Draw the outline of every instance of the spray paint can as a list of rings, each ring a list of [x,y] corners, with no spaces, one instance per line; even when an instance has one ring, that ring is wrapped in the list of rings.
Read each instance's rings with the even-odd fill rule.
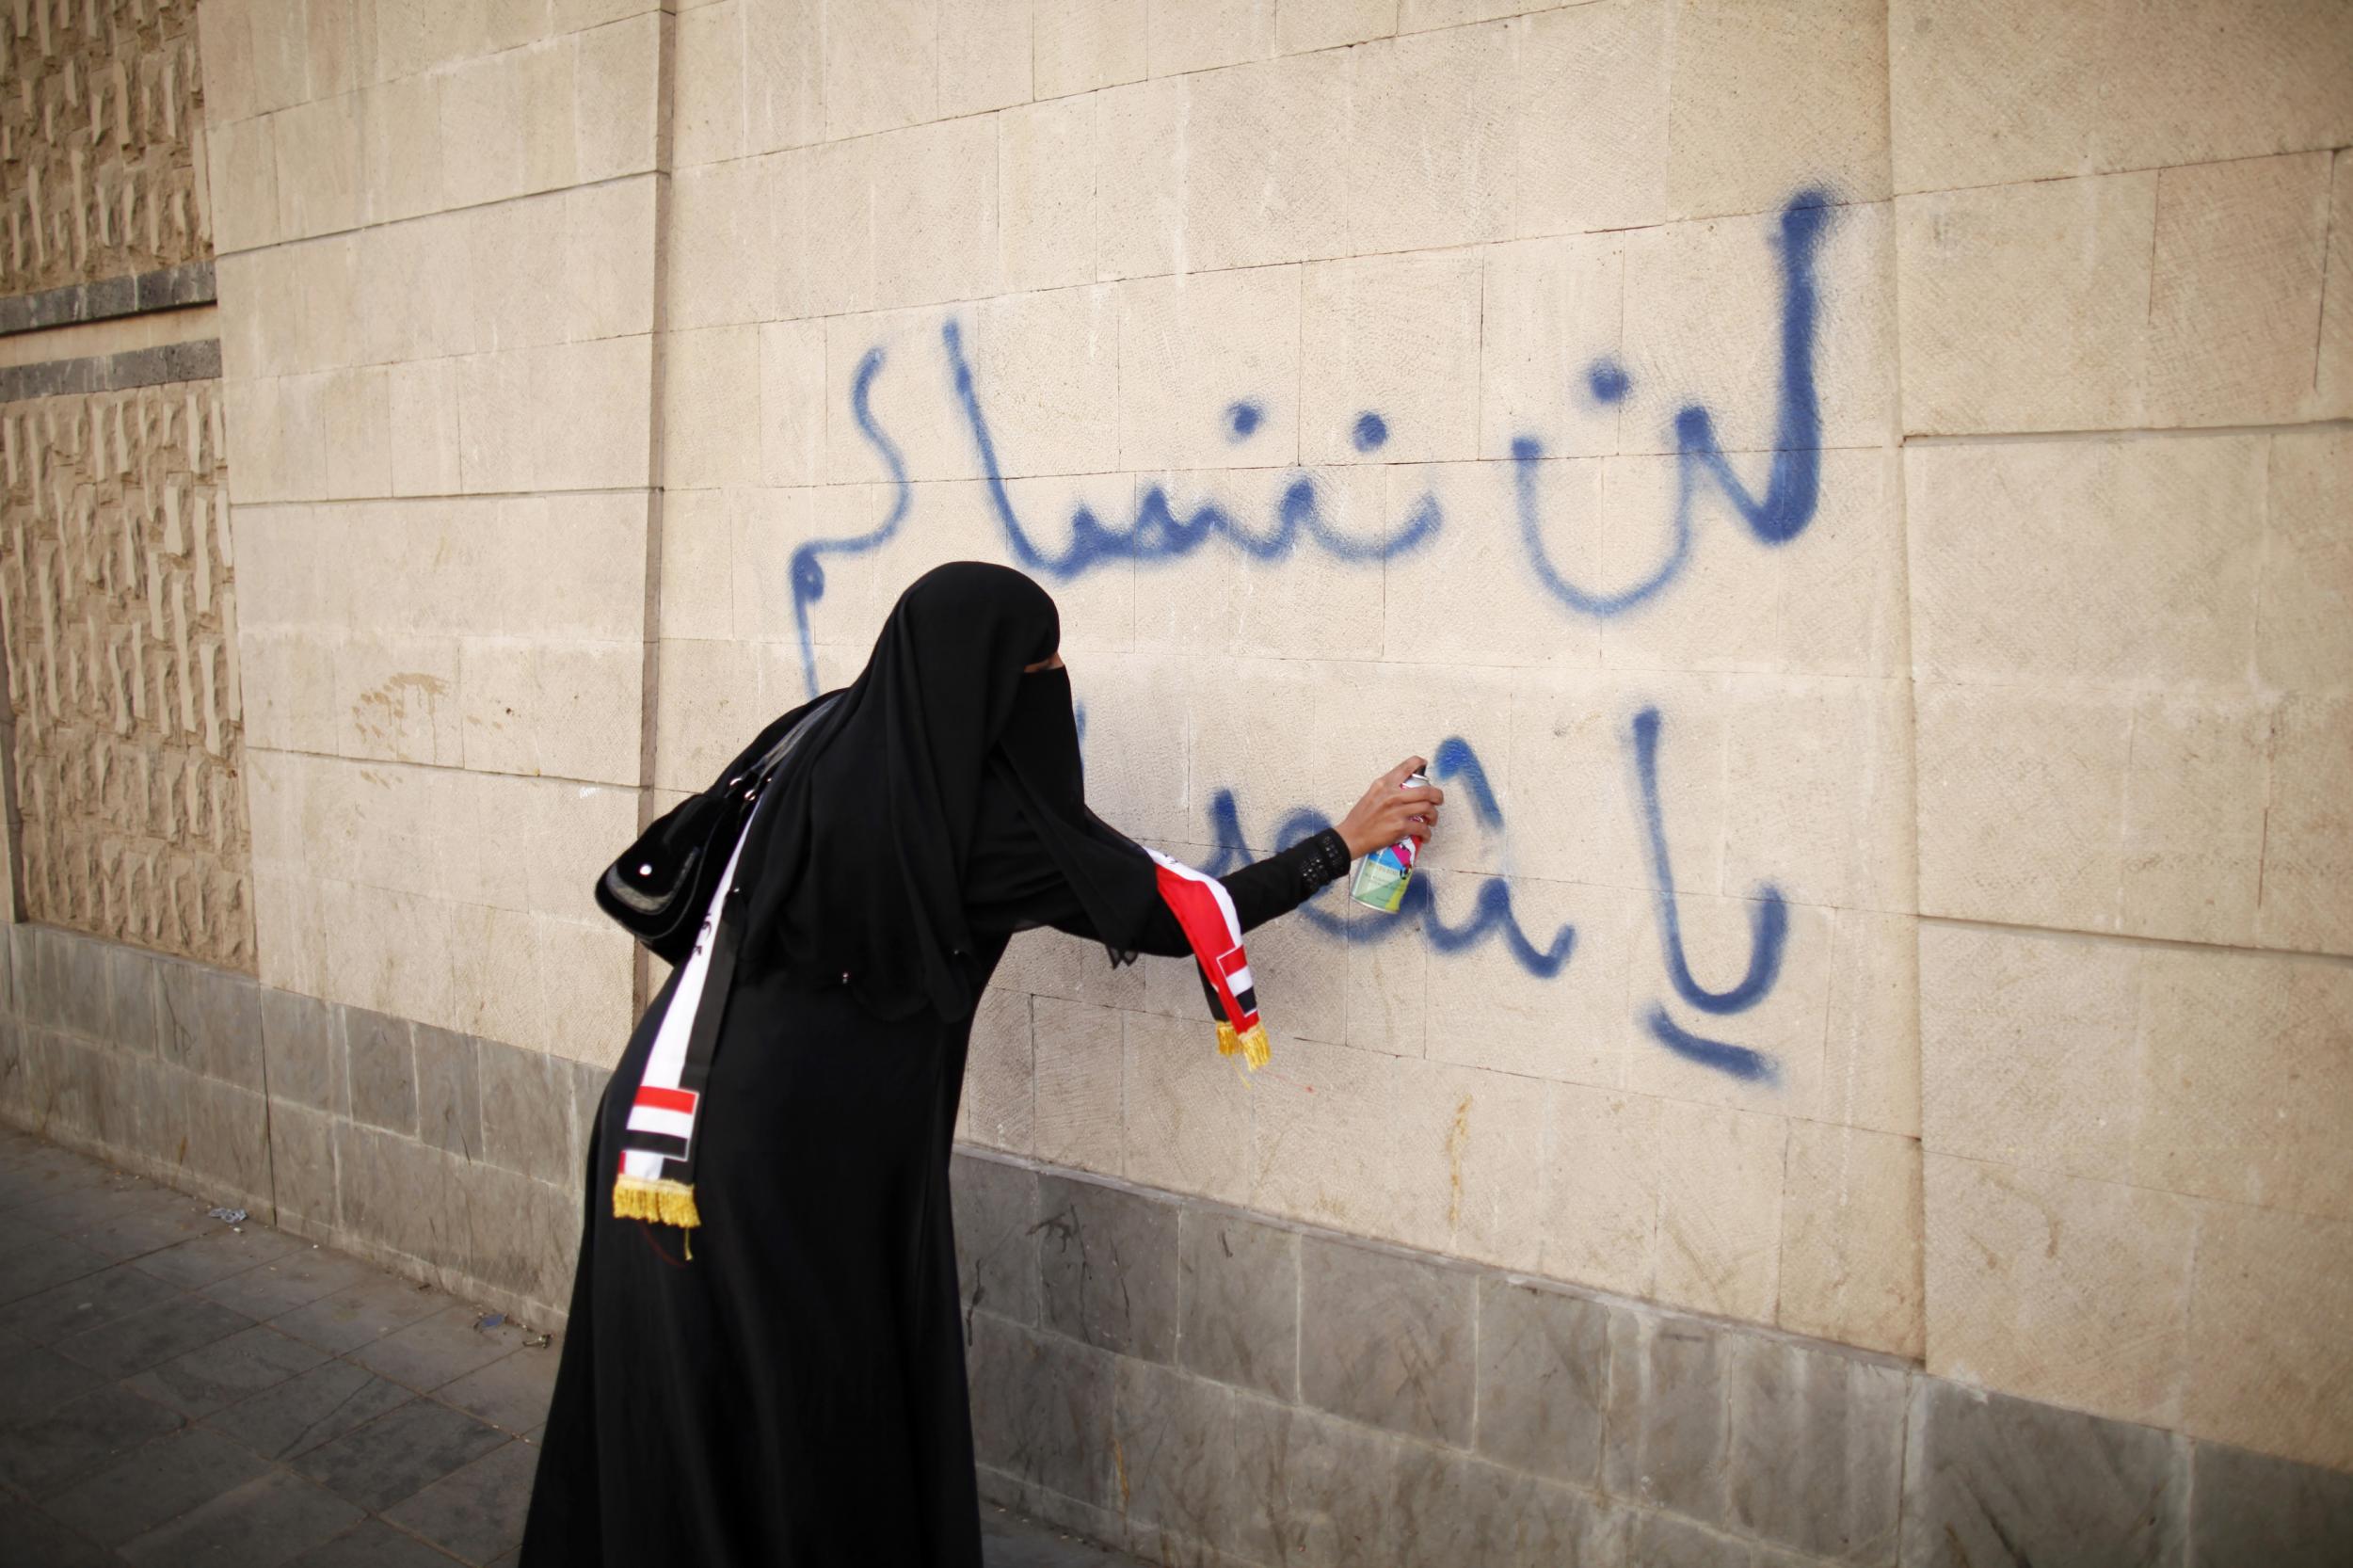
[[[1370,908],[1391,914],[1399,912],[1414,872],[1420,842],[1408,835],[1392,844],[1368,853],[1359,863],[1351,889],[1351,898]],[[1418,770],[1408,776],[1401,787],[1410,789],[1429,786],[1431,780]]]

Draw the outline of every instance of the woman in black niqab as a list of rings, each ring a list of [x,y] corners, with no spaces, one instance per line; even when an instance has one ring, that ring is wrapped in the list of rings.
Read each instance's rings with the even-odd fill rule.
[[[1054,603],[1033,582],[1004,568],[960,562],[925,574],[900,599],[857,681],[775,722],[712,787],[727,790],[806,720],[744,830],[728,920],[741,920],[739,961],[709,1002],[724,1003],[693,1127],[695,1229],[616,1216],[615,1172],[672,999],[691,963],[674,972],[638,1024],[600,1109],[588,1156],[586,1214],[566,1336],[520,1561],[536,1568],[652,1565],[980,1564],[979,1528],[948,1182],[950,1150],[973,1010],[1013,932],[1043,924],[1103,941],[1114,958],[1193,951],[1158,889],[1152,858],[1088,810]],[[1437,792],[1397,790],[1404,766],[1374,784],[1342,825],[1221,879],[1244,928],[1288,911],[1346,870],[1352,853],[1435,824]]]

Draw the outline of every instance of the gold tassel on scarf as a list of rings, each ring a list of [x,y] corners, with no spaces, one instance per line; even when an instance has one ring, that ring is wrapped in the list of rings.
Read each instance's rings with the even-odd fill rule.
[[[616,1181],[613,1197],[615,1218],[652,1222],[690,1230],[701,1224],[692,1186],[676,1181],[622,1176]]]
[[[1271,1059],[1271,1045],[1263,1025],[1255,1023],[1247,1032],[1239,1032],[1229,1023],[1221,1020],[1216,1023],[1218,1048],[1221,1055],[1229,1056],[1241,1053],[1248,1068],[1254,1071],[1265,1067]]]

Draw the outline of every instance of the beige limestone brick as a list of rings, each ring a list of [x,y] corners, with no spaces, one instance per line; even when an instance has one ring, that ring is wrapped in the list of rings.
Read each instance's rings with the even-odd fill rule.
[[[1015,1154],[1029,1154],[1033,1147],[1034,1089],[1032,1000],[1025,995],[992,989],[983,992],[975,1010],[959,1112],[959,1137],[979,1144]]]
[[[1886,8],[1875,0],[1837,0],[1837,4],[1786,7],[1761,0],[1682,0],[1673,18],[1673,58],[1667,129],[1668,208],[1679,217],[1771,210],[1803,186],[1821,186],[1849,201],[1881,201],[1890,194]]]
[[[576,178],[584,183],[651,171],[656,166],[657,141],[662,133],[657,108],[662,60],[661,35],[664,23],[660,14],[650,12],[578,35],[574,86]]]
[[[653,322],[656,179],[649,175],[572,189],[563,194],[563,297],[551,312],[557,336],[563,342],[627,335],[649,330]]]
[[[1141,567],[1134,635],[1137,648],[1176,653],[1207,646],[1226,648],[1234,656],[1274,659],[1372,658],[1380,651],[1382,576],[1363,568],[1315,578],[1288,564],[1203,550],[1177,563]],[[1175,515],[1189,519],[1212,506],[1271,531],[1300,483],[1311,484],[1315,511],[1325,526],[1345,536],[1363,537],[1375,534],[1385,506],[1383,476],[1373,468],[1341,468],[1321,472],[1308,481],[1285,471],[1252,469],[1152,474],[1141,481],[1144,490],[1160,490]]]
[[[749,483],[760,477],[761,421],[760,328],[750,325],[673,332],[664,342],[663,392],[664,475],[665,485],[690,489]]]
[[[197,32],[203,67],[203,85],[208,120],[216,128],[257,114],[254,46],[250,21],[251,0],[204,0],[197,8]]]
[[[852,8],[826,8],[824,34],[825,136],[839,140],[925,122],[935,118],[939,60],[936,50],[937,0],[870,0]]]
[[[758,651],[752,645],[729,640],[664,640],[658,650],[659,696],[656,705],[656,783],[663,788],[697,792],[706,788],[760,728],[790,704],[765,690]]]
[[[391,494],[391,439],[389,375],[383,366],[332,371],[318,378],[325,480],[320,495],[337,498],[382,497]]]
[[[1146,0],[1037,0],[1033,12],[1034,96],[1048,99],[1141,80],[1147,74],[1148,10]]]
[[[537,347],[565,340],[558,327],[565,296],[518,259],[536,255],[549,257],[549,273],[560,277],[566,238],[565,198],[550,194],[497,203],[466,211],[460,218],[474,264],[469,283],[474,344],[501,348]]]
[[[2119,923],[2122,865],[2120,829],[2130,765],[2133,712],[2129,700],[2092,694],[2047,695],[2030,689],[1927,685],[1918,690],[1917,772],[1921,912],[2089,931],[2114,931]]]
[[[1655,886],[1636,776],[1633,721],[1647,707],[1658,711],[1657,783],[1660,816],[1675,888],[1708,895],[1722,889],[1725,716],[1720,684],[1693,678],[1591,676],[1547,672],[1529,676],[1514,688],[1508,776],[1530,783],[1512,799],[1515,873],[1644,890]]]
[[[1924,1158],[1926,1356],[1933,1375],[2148,1425],[2179,1426],[2190,1343],[2189,1318],[2196,1211],[2185,1199],[2135,1187],[1991,1164],[1929,1151]]]
[[[1169,1019],[1132,1012],[1125,1016],[1126,1135],[1124,1174],[1130,1179],[1233,1203],[1247,1202],[1252,1173],[1252,1126],[1257,1086],[1236,1059],[1218,1054],[1212,1032],[1197,1019]]]
[[[443,495],[456,493],[460,488],[456,364],[450,360],[434,360],[394,364],[389,367],[391,487],[393,495]]]
[[[1415,33],[1557,8],[1572,0],[1398,0],[1397,30],[1401,33]]]
[[[802,207],[809,215],[803,237],[806,297],[800,308],[782,313],[833,315],[873,309],[876,300],[877,244],[873,219],[874,198],[871,174],[874,137],[821,145],[795,162],[808,187]]]
[[[1213,466],[1241,455],[1253,463],[1286,464],[1298,458],[1301,272],[1293,267],[1275,267],[1135,281],[1121,285],[1121,466],[1133,470]],[[1256,407],[1259,420],[1238,446],[1228,409],[1239,402]]]
[[[826,426],[825,333],[816,322],[783,322],[759,328],[758,445],[760,479],[771,486],[804,486],[815,483],[821,472]]]
[[[1517,231],[1523,236],[1638,228],[1667,217],[1673,13],[1664,0],[1608,0],[1534,16],[1517,24],[1517,79],[1513,100],[1516,152]],[[1428,24],[1401,12],[1401,32]]]
[[[1033,1151],[1038,1159],[1059,1165],[1112,1175],[1120,1171],[1123,1154],[1123,1015],[1110,1008],[1041,997],[1032,1001],[1032,1046],[1035,1080]]]
[[[817,0],[740,0],[744,8],[744,132],[746,152],[770,152],[814,144],[825,139],[825,57],[823,46],[824,7]]]
[[[745,152],[745,6],[739,0],[722,2],[679,12],[673,40],[677,56],[672,131],[676,169],[737,159]]]
[[[791,318],[805,314],[810,280],[832,257],[819,246],[815,223],[844,220],[849,215],[809,208],[808,165],[801,153],[711,165],[682,171],[671,180],[665,301],[670,328],[679,328]],[[808,215],[809,242],[805,248],[795,214]],[[866,236],[863,206],[855,214],[860,237]]]
[[[477,204],[569,184],[577,178],[579,166],[576,112],[577,47],[568,39],[459,63],[443,80],[441,91],[442,185],[452,204]]]
[[[1354,139],[1351,112],[1352,62],[1345,54],[1325,53],[1226,68],[1185,79],[1178,270],[1244,267],[1345,254],[1350,249],[1348,192],[1333,172],[1347,167]]]
[[[664,495],[661,537],[659,634],[662,639],[726,640],[733,636],[735,495],[716,489],[690,490],[671,487]]]
[[[2255,698],[2232,697],[2211,700],[2154,694],[2139,698],[2134,713],[2125,802],[2120,830],[2123,857],[2119,929],[2129,934],[2233,943],[2252,941],[2260,883],[2273,723],[2269,704]]]
[[[2316,351],[2329,211],[2329,153],[2316,153],[2164,169],[2159,175],[2149,324],[2147,419],[2160,425],[2259,424],[2292,420],[2313,408],[2317,383]]]
[[[1557,237],[1490,246],[1483,252],[1481,386],[1481,456],[1497,459],[1510,457],[1514,440],[1532,434],[1554,457],[1598,456],[1619,452],[1620,407],[1590,395],[1581,371],[1600,357],[1620,353],[1625,312],[1623,236],[1611,233]]]
[[[1921,1003],[1916,919],[1908,915],[1836,910],[1833,916],[1830,989],[1821,1086],[1816,1112],[1823,1121],[1915,1139],[1920,1136],[1922,1109]]]
[[[209,187],[213,201],[215,248],[221,253],[238,251],[276,243],[281,234],[278,185],[277,145],[278,121],[275,117],[257,117],[212,129],[207,136]]]
[[[1963,680],[2060,681],[2122,686],[2151,681],[2243,682],[2255,648],[2257,575],[2263,561],[2267,440],[2232,437],[1913,446],[1904,456],[1916,664],[1925,676]]]
[[[1269,1065],[1247,1079],[1255,1123],[1248,1199],[1252,1208],[1342,1231],[1428,1247],[1444,1247],[1449,1237],[1450,1186],[1444,1126],[1435,1106],[1407,1100],[1401,1092],[1400,1059],[1279,1034]],[[1211,1050],[1207,1026],[1196,1019],[1178,1022],[1193,1036],[1176,1049]]]
[[[2353,767],[2353,698],[2297,695],[2285,698],[2277,710],[2272,735],[2271,778],[2265,816],[2258,932],[2263,944],[2345,955],[2353,952],[2353,812],[2344,785]]]
[[[468,0],[376,0],[375,55],[378,80],[394,80],[451,61],[474,56],[493,47],[510,47],[524,40],[511,38],[493,45],[494,8]],[[505,21],[511,28],[512,8]]]
[[[1119,469],[1121,291],[1108,284],[993,298],[958,314],[976,394],[984,407],[1000,473],[1009,478],[1044,474],[1108,474]],[[956,476],[976,473],[980,459],[968,432]],[[939,376],[926,393],[941,397],[945,376]]]
[[[1566,612],[1529,574],[1527,551],[1510,522],[1518,474],[1505,462],[1389,466],[1385,528],[1395,536],[1435,516],[1440,525],[1421,545],[1383,566],[1382,648],[1387,659],[1446,664],[1599,666],[1599,624]],[[1540,503],[1540,536],[1556,568],[1574,581],[1591,582],[1601,539],[1593,521],[1603,509],[1607,490],[1601,460],[1537,463],[1532,480]]]
[[[1303,273],[1299,421],[1302,456],[1308,463],[1409,462],[1471,458],[1477,452],[1481,267],[1476,255],[1389,256],[1310,264]]]
[[[1275,18],[1276,54],[1304,53],[1385,38],[1397,30],[1398,0],[1278,0]]]
[[[1658,1118],[1665,1102],[1607,1090],[1561,1084],[1552,1086],[1547,1108],[1544,1185],[1547,1212],[1541,1252],[1543,1272],[1553,1277],[1631,1295],[1652,1295],[1656,1286],[1655,1252],[1657,1228],[1657,1149]]]
[[[1089,95],[1008,109],[999,116],[999,218],[1002,279],[1008,289],[1049,288],[1090,281],[1096,279],[1096,98]]]
[[[1676,422],[1681,409],[1696,402],[1707,408],[1716,440],[1727,453],[1772,452],[1782,441],[1778,424],[1784,358],[1781,269],[1774,260],[1784,219],[1779,208],[1752,216],[1660,226],[1625,237],[1623,368],[1629,379],[1620,422],[1621,452],[1679,451]],[[1830,208],[1815,256],[1817,322],[1816,355],[1820,444],[1828,447],[1881,445],[1897,430],[1896,271],[1888,207],[1873,204]],[[1762,495],[1764,474],[1741,464],[1747,485]],[[1562,367],[1582,381],[1585,360]]]
[[[1542,1254],[1546,1273],[1748,1320],[1770,1321],[1777,1295],[1786,1125],[1782,1118],[1560,1084],[1551,1093],[1545,1201],[1553,1212]]]
[[[1795,1119],[1789,1125],[1781,1245],[1778,1324],[1795,1332],[1917,1359],[1923,1352],[1921,1147],[1917,1140]]]
[[[2128,1172],[2142,1066],[2137,1035],[2139,947],[2065,935],[1956,927],[1926,922],[1919,929],[1922,1128],[1925,1145],[1934,1154],[2119,1179]]]
[[[2140,1083],[2130,1171],[2136,1182],[2171,1192],[2353,1222],[2353,1153],[2341,1131],[2353,1108],[2353,976],[2343,966],[2304,958],[2154,946],[2140,953]]]
[[[651,337],[638,336],[561,345],[533,352],[531,388],[536,408],[536,488],[546,489],[601,488],[645,485],[648,479],[651,384]]]
[[[447,204],[443,185],[444,156],[441,136],[441,76],[422,74],[362,88],[359,93],[365,184],[360,216],[365,221],[380,223],[410,218],[440,210]]]
[[[996,180],[998,169],[997,120],[992,116],[975,116],[872,137],[868,154],[874,241],[874,303],[886,308],[977,297],[997,293],[1000,277]]]
[[[1898,291],[1905,429],[1911,433],[2075,430],[2136,425],[2142,421],[2157,175],[2136,173],[1904,197],[1897,204]]]
[[[2056,6],[2011,0],[1958,12],[1927,0],[1897,0],[1888,14],[1889,61],[1897,189],[1907,192],[2164,166],[2342,145],[2353,137],[2353,113],[2342,89],[2343,67],[2353,45],[2353,22],[2340,7],[2305,0],[2197,0],[2171,12],[2162,26],[2130,0]]]
[[[1430,957],[1422,1005],[1427,1056],[1432,1060],[1528,1077],[1611,1088],[1625,1087],[1656,1047],[1640,1031],[1644,991],[1657,971],[1636,967],[1648,908],[1630,891],[1516,876],[1509,883],[1513,915],[1537,944],[1550,946],[1563,925],[1575,927],[1576,942],[1566,966],[1550,979],[1529,972],[1500,941],[1490,940],[1459,953]],[[1450,925],[1463,925],[1482,880],[1468,873],[1428,871],[1438,917]],[[1392,946],[1421,945],[1419,933],[1394,937]]]
[[[856,416],[855,393],[863,375],[870,418],[898,453],[908,479],[920,481],[970,478],[977,472],[973,439],[950,390],[942,330],[950,313],[928,309],[831,317],[825,321],[823,481],[832,484],[887,481],[891,471]],[[955,314],[966,329],[968,363],[977,350],[971,312]],[[980,396],[990,397],[984,382]]]
[[[1190,163],[1190,83],[1179,78],[1123,85],[1087,97],[1095,112],[1094,165],[1090,170],[1096,277],[1106,280],[1189,270],[1193,264],[1185,225]]]
[[[1032,17],[1029,0],[939,0],[937,22],[938,56],[941,61],[936,112],[943,119],[984,112],[1029,103],[1032,95]]]
[[[517,492],[534,489],[536,480],[533,374],[536,350],[518,350],[464,357],[456,361],[461,477],[463,488],[471,492]]]
[[[643,649],[625,643],[543,643],[529,648],[523,686],[476,690],[473,658],[478,644],[469,642],[460,648],[466,765],[535,776],[622,784],[634,783],[639,771],[639,715],[642,711]]]
[[[1199,72],[1266,58],[1274,54],[1277,0],[1193,0],[1184,5],[1153,5],[1146,7],[1145,51],[1151,75],[1165,76]]]
[[[1657,918],[1638,920],[1629,931],[1628,1048],[1622,1086],[1641,1093],[1780,1116],[1817,1116],[1820,1112],[1833,922],[1826,908],[1786,905],[1786,944],[1775,981],[1757,1002],[1731,1016],[1708,1016],[1689,1006],[1674,991]],[[1750,899],[1685,896],[1677,900],[1679,934],[1687,963],[1696,984],[1719,991],[1737,986],[1749,970],[1757,908]],[[1654,1012],[1698,1037],[1760,1053],[1769,1064],[1769,1076],[1744,1080],[1666,1048],[1650,1027]]]
[[[2341,691],[2353,682],[2353,435],[2336,430],[2280,434],[2269,440],[2265,525],[2262,546],[2254,664],[2261,680],[2271,685],[2307,692]]]
[[[2353,1356],[2347,1325],[2353,1324],[2353,1224],[2209,1204],[2201,1207],[2189,1308],[2198,1331],[2189,1348],[2183,1425],[2195,1434],[2342,1471],[2353,1462]]]
[[[1349,248],[1360,255],[1502,239],[1514,232],[1515,209],[1512,35],[1498,25],[1402,38],[1356,51],[1348,165]]]
[[[1532,1272],[1540,1267],[1545,1226],[1544,1158],[1548,1091],[1543,1082],[1515,1076],[1406,1060],[1399,1067],[1403,1102],[1419,1109],[1416,1135],[1425,1145],[1435,1141],[1446,1160],[1449,1251],[1502,1268]]]
[[[1911,688],[1901,681],[1742,680],[1730,685],[1725,705],[1725,840],[1721,892],[1743,896],[1768,883],[1797,903],[1845,908],[1905,911],[1915,903]]]
[[[2334,155],[2320,344],[2315,391],[2315,411],[2324,418],[2353,417],[2353,150],[2339,150]]]
[[[462,712],[457,692],[457,647],[451,639],[401,634],[360,632],[344,637],[338,649],[335,677],[337,752],[352,759],[408,761],[455,767],[462,764]]]

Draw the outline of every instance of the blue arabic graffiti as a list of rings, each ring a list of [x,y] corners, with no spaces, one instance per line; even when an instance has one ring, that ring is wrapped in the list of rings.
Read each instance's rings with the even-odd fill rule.
[[[1562,577],[1545,544],[1537,485],[1544,448],[1536,438],[1526,434],[1513,440],[1514,494],[1521,539],[1536,576],[1549,593],[1573,612],[1597,617],[1615,616],[1653,598],[1681,573],[1693,545],[1695,501],[1710,481],[1760,542],[1776,546],[1794,538],[1813,519],[1818,504],[1819,418],[1813,349],[1817,328],[1816,255],[1828,216],[1827,194],[1808,191],[1794,199],[1782,212],[1779,253],[1782,269],[1781,371],[1775,447],[1764,497],[1753,497],[1735,472],[1715,437],[1712,416],[1695,403],[1679,409],[1675,421],[1677,484],[1666,554],[1648,577],[1629,587],[1606,595],[1582,588]],[[1615,360],[1602,360],[1588,368],[1588,387],[1597,401],[1618,402],[1630,388],[1630,376]]]
[[[1562,924],[1548,942],[1540,946],[1518,922],[1507,881],[1498,875],[1481,878],[1468,919],[1449,926],[1438,912],[1431,877],[1417,876],[1408,885],[1403,904],[1397,915],[1385,915],[1348,904],[1340,911],[1316,907],[1332,889],[1326,889],[1298,913],[1320,932],[1358,944],[1381,943],[1417,931],[1436,952],[1460,952],[1492,937],[1502,940],[1523,970],[1539,979],[1552,979],[1566,968],[1577,943],[1574,926]],[[1474,749],[1465,740],[1450,738],[1442,744],[1433,763],[1433,776],[1442,782],[1460,775],[1481,824],[1500,826],[1503,816]],[[1221,789],[1210,798],[1209,814],[1217,854],[1202,870],[1220,876],[1251,859],[1234,793]],[[1321,812],[1303,808],[1289,813],[1276,826],[1273,840],[1277,848],[1291,845],[1332,825]]]
[[[894,536],[910,508],[911,491],[901,452],[872,418],[871,387],[885,360],[884,350],[877,345],[861,358],[852,384],[852,410],[861,432],[874,448],[893,481],[893,500],[887,517],[870,533],[846,538],[810,540],[794,549],[789,560],[789,573],[801,657],[809,696],[819,696],[808,608],[824,597],[826,577],[821,559],[827,554],[858,555],[875,550]]]
[[[1631,728],[1638,799],[1647,832],[1657,913],[1669,978],[1676,994],[1704,1012],[1725,1016],[1750,1009],[1770,992],[1776,982],[1788,937],[1784,896],[1769,884],[1760,888],[1752,914],[1752,951],[1748,970],[1738,984],[1724,992],[1704,988],[1691,974],[1682,942],[1679,907],[1672,878],[1658,780],[1657,745],[1662,720],[1656,707],[1641,710]],[[1330,888],[1299,912],[1318,931],[1357,944],[1378,944],[1417,931],[1437,953],[1456,953],[1491,938],[1501,939],[1525,973],[1549,980],[1563,971],[1576,947],[1576,930],[1563,923],[1546,945],[1538,945],[1519,922],[1505,877],[1481,877],[1468,920],[1449,926],[1438,913],[1432,878],[1416,877],[1398,916],[1385,916],[1343,904],[1339,911],[1317,907]],[[1675,1054],[1743,1080],[1776,1083],[1780,1075],[1774,1059],[1753,1048],[1699,1036],[1677,1025],[1662,1004],[1653,1002],[1642,1018],[1654,1038]],[[1432,763],[1433,776],[1442,783],[1458,780],[1482,827],[1502,827],[1504,816],[1475,747],[1459,736],[1442,742]],[[1220,876],[1251,859],[1233,791],[1221,789],[1211,795],[1209,810],[1216,854],[1202,869]],[[1277,848],[1289,846],[1331,825],[1320,812],[1300,808],[1280,820],[1273,839]]]
[[[1658,784],[1657,753],[1661,718],[1657,707],[1646,707],[1634,717],[1632,731],[1637,789],[1647,841],[1661,948],[1672,985],[1685,1002],[1708,1014],[1728,1015],[1745,1011],[1765,998],[1777,980],[1787,936],[1787,914],[1783,895],[1770,883],[1760,887],[1751,911],[1751,956],[1742,981],[1728,990],[1716,991],[1701,986],[1689,969],[1683,944],[1678,899],[1673,885]],[[1645,1020],[1655,1038],[1678,1054],[1746,1080],[1773,1080],[1778,1073],[1771,1059],[1753,1049],[1695,1035],[1676,1025],[1662,1005],[1654,1004]]]
[[[1677,484],[1665,553],[1647,577],[1628,587],[1607,593],[1576,584],[1561,572],[1545,543],[1537,485],[1545,448],[1533,433],[1512,441],[1512,488],[1517,530],[1535,582],[1568,613],[1595,617],[1618,616],[1652,599],[1681,575],[1693,547],[1696,509],[1705,493],[1721,495],[1756,540],[1769,547],[1788,542],[1807,528],[1818,506],[1820,421],[1814,364],[1819,320],[1816,264],[1831,214],[1827,193],[1806,189],[1784,205],[1774,248],[1780,271],[1780,358],[1774,446],[1763,495],[1752,493],[1721,446],[1710,411],[1698,402],[1682,407],[1674,418]],[[1107,521],[1083,505],[1072,512],[1068,543],[1057,552],[1043,548],[1014,508],[956,318],[942,324],[941,338],[952,387],[1010,556],[1021,568],[1064,582],[1108,563],[1177,560],[1219,539],[1257,562],[1288,560],[1303,537],[1335,559],[1358,565],[1394,560],[1427,543],[1446,523],[1436,498],[1426,493],[1402,523],[1385,536],[1363,540],[1340,533],[1323,517],[1314,478],[1302,474],[1287,486],[1267,526],[1254,529],[1214,501],[1181,512],[1157,484],[1144,492],[1130,523]],[[793,607],[808,691],[817,694],[809,612],[824,594],[824,555],[866,553],[893,537],[909,508],[911,490],[899,451],[872,417],[869,393],[883,355],[878,347],[861,360],[852,390],[853,412],[860,433],[875,451],[895,490],[888,518],[868,534],[805,543],[792,557]],[[1602,358],[1583,372],[1588,392],[1599,403],[1621,403],[1631,388],[1631,374],[1614,359]],[[1242,397],[1222,413],[1228,441],[1245,442],[1264,424],[1262,405]],[[1350,439],[1359,451],[1373,452],[1389,440],[1389,424],[1379,411],[1366,410],[1353,424]]]

